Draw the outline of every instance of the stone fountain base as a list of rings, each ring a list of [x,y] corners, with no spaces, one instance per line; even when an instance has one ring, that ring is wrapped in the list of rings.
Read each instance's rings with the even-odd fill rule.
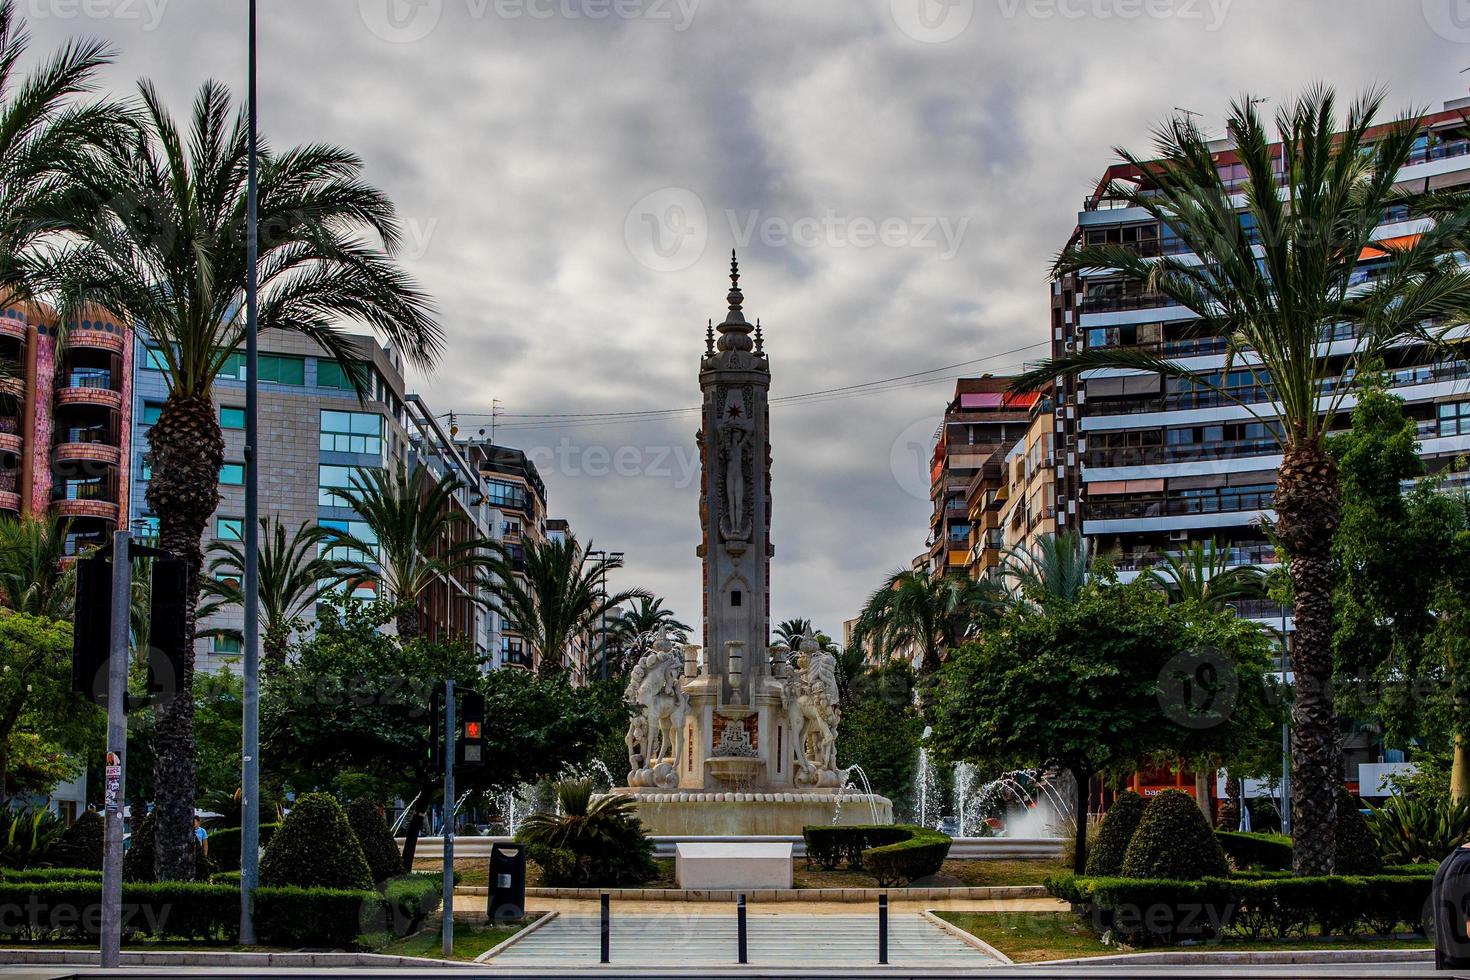
[[[800,836],[805,826],[882,824],[893,823],[892,801],[876,794],[844,793],[824,789],[810,792],[767,792],[667,791],[636,788],[613,791],[634,797],[645,832],[653,836]]]

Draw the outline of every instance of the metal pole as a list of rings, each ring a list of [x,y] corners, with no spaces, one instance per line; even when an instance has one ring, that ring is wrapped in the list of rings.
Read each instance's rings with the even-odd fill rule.
[[[878,961],[882,965],[888,965],[889,925],[889,914],[888,897],[887,893],[881,893],[878,898],[879,929],[878,933],[879,945]]]
[[[741,893],[738,897],[737,911],[738,925],[738,963],[742,965],[747,964],[747,918],[746,895]]]
[[[113,537],[111,620],[108,669],[107,734],[105,763],[104,840],[100,963],[103,970],[119,967],[122,911],[123,811],[125,797],[126,705],[131,594],[130,531],[116,530]]]
[[[444,751],[445,769],[444,798],[445,818],[442,832],[443,848],[442,953],[446,959],[452,957],[454,942],[453,906],[454,876],[454,841],[453,818],[455,786],[454,776],[456,731],[455,704],[455,683],[452,678],[445,681],[445,706]]]
[[[1283,720],[1282,731],[1282,752],[1281,811],[1282,834],[1290,837],[1292,826],[1290,791],[1291,760],[1290,743],[1290,714],[1288,705],[1288,712]],[[1288,636],[1286,628],[1286,608],[1283,603],[1281,621],[1281,663],[1282,693],[1284,699],[1287,685],[1288,657]]]
[[[602,591],[601,628],[601,654],[600,679],[604,681],[608,680],[609,673],[608,662],[607,635],[607,609],[606,605],[607,589],[607,563],[608,559],[604,558],[601,567],[602,571],[601,582]]]
[[[610,963],[610,895],[605,892],[600,895],[600,963],[605,964]]]
[[[258,531],[259,520],[257,435],[258,431],[258,224],[257,31],[256,0],[250,0],[248,39],[248,143],[246,261],[246,355],[245,512],[243,534],[245,564],[242,588],[244,609],[242,735],[240,925],[239,936],[242,946],[255,944],[252,901],[258,878],[259,840],[259,712]]]

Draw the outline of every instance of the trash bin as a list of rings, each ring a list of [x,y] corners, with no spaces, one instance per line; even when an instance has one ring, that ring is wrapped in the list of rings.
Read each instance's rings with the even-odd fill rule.
[[[1467,931],[1467,902],[1470,898],[1470,844],[1456,849],[1441,864],[1434,878],[1431,898],[1437,970],[1470,969],[1470,935]]]
[[[527,854],[525,845],[517,843],[496,843],[491,847],[487,915],[491,922],[520,919],[524,917],[525,909]]]

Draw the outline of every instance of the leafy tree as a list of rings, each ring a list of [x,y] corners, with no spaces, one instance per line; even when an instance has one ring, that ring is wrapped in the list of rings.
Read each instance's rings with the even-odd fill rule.
[[[293,634],[302,627],[304,616],[327,591],[339,587],[349,574],[349,566],[326,555],[334,540],[334,533],[323,527],[304,522],[288,537],[286,528],[277,517],[260,519],[261,535],[258,556],[258,605],[261,617],[262,666],[268,675],[284,666]],[[212,607],[201,606],[198,615],[201,619],[225,605],[243,606],[244,551],[241,543],[217,542],[202,588],[203,594],[214,600]]]
[[[838,730],[837,755],[840,766],[860,765],[875,792],[892,800],[897,813],[912,808],[920,745],[924,724],[914,702],[915,672],[906,662],[891,661],[846,680],[841,704],[842,723]]]
[[[1265,662],[1258,632],[1226,615],[1190,606],[1169,607],[1163,595],[1143,582],[1116,584],[1103,580],[1085,585],[1074,604],[1054,604],[1044,615],[1021,607],[1009,613],[999,626],[962,649],[945,669],[930,744],[944,757],[1002,770],[1059,766],[1072,772],[1077,786],[1074,864],[1079,874],[1086,866],[1087,793],[1091,777],[1107,771],[1133,769],[1155,754],[1190,756],[1220,750],[1253,731],[1264,697]],[[1181,685],[1180,673],[1195,686]]]
[[[507,630],[523,637],[533,653],[538,675],[547,679],[563,673],[578,643],[599,625],[601,618],[615,607],[647,595],[639,589],[608,593],[604,587],[606,570],[613,559],[593,557],[591,545],[584,549],[573,539],[526,542],[522,556],[501,553],[492,560],[491,603],[503,618]]]
[[[245,336],[247,121],[222,85],[210,82],[199,90],[188,129],[182,132],[153,85],[140,84],[140,121],[104,160],[72,159],[69,173],[72,189],[51,220],[66,242],[40,272],[54,284],[63,323],[84,307],[102,307],[141,327],[166,370],[167,398],[149,436],[152,471],[146,500],[159,519],[160,545],[188,564],[186,637],[191,648],[203,563],[203,537],[217,505],[225,445],[212,399],[213,382],[228,369],[233,371]],[[345,369],[360,393],[366,393],[360,350],[343,329],[355,323],[373,327],[417,366],[430,367],[443,341],[423,295],[392,259],[400,238],[393,206],[383,194],[363,180],[361,159],[336,146],[313,144],[278,153],[263,145],[259,170],[259,327],[305,336]],[[195,796],[191,661],[178,679],[178,695],[158,707],[155,763],[160,879],[190,878],[191,809]]]
[[[74,777],[79,767],[71,753],[81,751],[96,733],[97,712],[91,704],[71,691],[72,628],[65,622],[22,613],[0,612],[0,798],[8,799],[19,792],[44,791],[58,779]]]
[[[0,605],[13,611],[57,619],[71,619],[75,592],[74,577],[65,567],[67,522],[56,518],[0,518]]]
[[[918,654],[918,673],[921,678],[936,674],[948,652],[954,650],[971,635],[979,624],[993,619],[1001,605],[1000,592],[993,582],[972,580],[963,576],[933,576],[926,570],[902,570],[895,573],[869,596],[851,636],[850,646],[870,651],[876,659]]]
[[[671,637],[685,643],[694,628],[679,620],[671,609],[664,607],[662,598],[640,595],[633,600],[632,607],[623,611],[622,615],[611,625],[616,636],[626,643],[634,642],[639,637],[651,632],[656,632],[661,628],[665,629]]]
[[[362,577],[380,580],[395,603],[395,618],[399,636],[408,641],[420,636],[418,598],[427,588],[443,579],[468,574],[490,567],[492,542],[474,535],[468,517],[453,505],[454,494],[463,486],[452,472],[436,477],[425,467],[417,464],[410,469],[400,460],[394,469],[360,469],[351,476],[351,486],[334,491],[344,506],[352,507],[373,532],[374,541],[369,542],[339,531],[335,540],[365,558],[359,558],[355,572]]]
[[[243,679],[227,668],[196,675],[193,691],[196,786],[199,794],[194,804],[235,792],[240,782],[241,764]],[[128,738],[128,796],[138,805],[156,796],[153,768],[157,711],[157,704],[150,704],[130,714]],[[135,665],[129,687],[141,695],[145,673],[141,665]]]
[[[1265,573],[1255,566],[1231,566],[1228,550],[1220,548],[1213,538],[1206,542],[1194,542],[1186,545],[1180,554],[1164,554],[1160,563],[1149,570],[1148,578],[1170,596],[1171,601],[1193,601],[1219,612],[1237,601],[1264,598],[1266,593]]]
[[[292,809],[270,840],[260,863],[260,881],[265,886],[293,886],[305,888],[367,889],[373,886],[373,877],[361,846],[345,815],[335,799],[325,793],[307,793],[297,798]]]
[[[1246,174],[1242,186],[1227,186],[1218,165],[1218,148],[1187,115],[1179,114],[1157,135],[1157,160],[1121,153],[1140,180],[1112,182],[1107,194],[1169,227],[1193,256],[1145,256],[1125,246],[1073,244],[1054,263],[1055,276],[1106,269],[1199,315],[1198,331],[1225,339],[1226,363],[1244,367],[1273,397],[1244,407],[1276,436],[1284,458],[1277,475],[1275,532],[1290,559],[1295,598],[1292,808],[1296,827],[1295,869],[1300,875],[1332,872],[1336,788],[1342,765],[1332,680],[1333,584],[1332,546],[1341,508],[1336,468],[1325,442],[1357,385],[1350,379],[1401,344],[1439,344],[1431,324],[1444,315],[1452,325],[1470,304],[1470,276],[1457,265],[1470,221],[1464,198],[1415,198],[1394,186],[1424,128],[1416,117],[1380,122],[1383,94],[1374,90],[1356,100],[1339,126],[1335,92],[1318,86],[1280,110],[1276,146],[1250,97],[1234,102],[1227,124],[1233,153]],[[1221,374],[1206,375],[1140,348],[1092,348],[1045,362],[1019,378],[1017,388],[1036,389],[1058,377],[1098,368],[1129,368],[1186,382],[1242,405]],[[1435,221],[1407,244],[1374,243],[1384,214],[1396,206]],[[1325,331],[1348,321],[1356,325],[1359,344],[1346,355],[1321,342]],[[1356,279],[1359,258],[1370,245],[1386,256],[1382,273],[1364,284]]]
[[[1001,578],[1008,583],[1014,601],[1045,608],[1055,603],[1074,603],[1087,582],[1093,559],[1088,539],[1073,530],[1045,535],[1028,547],[1013,546],[1004,553],[1000,568]]]

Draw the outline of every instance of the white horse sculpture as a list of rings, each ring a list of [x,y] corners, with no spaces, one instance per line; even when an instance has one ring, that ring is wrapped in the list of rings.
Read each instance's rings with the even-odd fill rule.
[[[797,783],[803,785],[818,785],[836,771],[836,732],[840,721],[839,694],[836,678],[836,657],[822,649],[809,629],[800,643],[795,673],[785,679],[781,686],[782,703],[787,719],[792,756],[797,768]]]
[[[684,730],[691,708],[690,700],[682,685],[684,668],[682,652],[661,632],[651,651],[643,656],[634,667],[625,694],[626,700],[636,711],[626,738],[630,757],[630,785],[663,785],[677,780],[677,769],[684,745]]]

